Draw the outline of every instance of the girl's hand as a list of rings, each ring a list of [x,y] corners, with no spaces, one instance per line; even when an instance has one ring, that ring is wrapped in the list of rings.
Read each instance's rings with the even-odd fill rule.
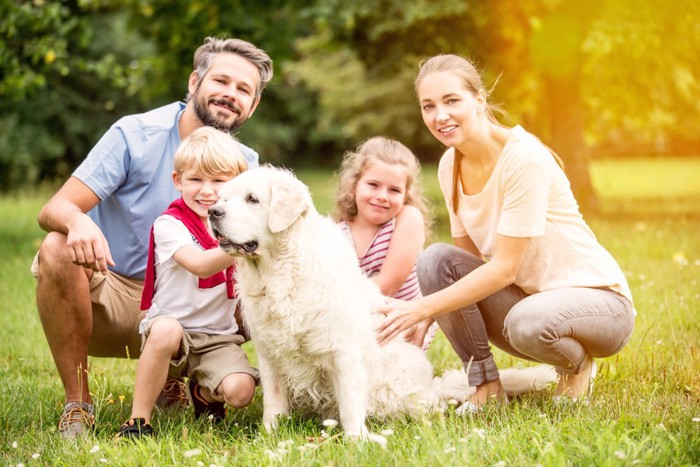
[[[415,310],[415,301],[410,302],[394,299],[387,299],[386,303],[377,312],[386,317],[380,324],[377,330],[377,340],[380,345],[384,345],[403,331],[410,328],[422,319]]]

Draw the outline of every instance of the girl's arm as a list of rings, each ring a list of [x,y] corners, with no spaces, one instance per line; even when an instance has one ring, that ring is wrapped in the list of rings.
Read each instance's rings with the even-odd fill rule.
[[[417,300],[408,302],[397,300],[392,300],[379,310],[387,317],[378,330],[378,341],[383,344],[414,324],[427,318],[438,316],[477,302],[513,283],[530,242],[530,238],[519,238],[497,235],[495,254],[492,259],[455,283],[444,289]]]
[[[425,233],[424,220],[420,211],[415,206],[405,205],[396,217],[395,229],[392,235],[386,257],[378,274],[371,278],[377,283],[385,296],[391,297],[398,291],[405,282],[414,267],[425,242]]]
[[[234,258],[227,254],[221,248],[215,248],[207,250],[202,250],[193,245],[187,245],[180,248],[172,255],[175,262],[193,274],[203,279],[207,278],[218,272],[222,271],[233,264]]]

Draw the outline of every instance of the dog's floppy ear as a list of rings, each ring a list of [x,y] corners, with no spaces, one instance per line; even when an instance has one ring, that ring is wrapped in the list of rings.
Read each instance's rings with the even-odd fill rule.
[[[290,174],[281,173],[282,176],[276,177],[271,186],[271,192],[268,222],[268,226],[271,232],[275,233],[283,231],[289,227],[303,214],[308,210],[310,201],[307,189],[300,181]]]

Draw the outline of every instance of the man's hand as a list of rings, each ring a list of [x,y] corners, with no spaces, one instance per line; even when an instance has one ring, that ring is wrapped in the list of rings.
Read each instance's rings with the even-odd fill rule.
[[[87,269],[91,269],[97,272],[108,273],[108,266],[114,266],[115,264],[112,258],[108,243],[102,232],[89,216],[82,214],[76,215],[71,224],[67,236],[67,245],[72,262]]]

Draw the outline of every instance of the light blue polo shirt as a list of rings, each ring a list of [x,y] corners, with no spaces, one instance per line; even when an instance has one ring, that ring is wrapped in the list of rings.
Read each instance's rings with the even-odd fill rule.
[[[176,102],[147,112],[124,117],[117,121],[102,137],[72,175],[87,185],[102,201],[87,213],[102,230],[108,242],[112,256],[116,264],[111,270],[126,277],[143,279],[144,274],[151,226],[156,219],[180,193],[175,189],[172,179],[174,153],[181,142],[177,124],[186,104],[182,102]],[[239,142],[249,168],[255,168],[259,165],[257,152]]]

